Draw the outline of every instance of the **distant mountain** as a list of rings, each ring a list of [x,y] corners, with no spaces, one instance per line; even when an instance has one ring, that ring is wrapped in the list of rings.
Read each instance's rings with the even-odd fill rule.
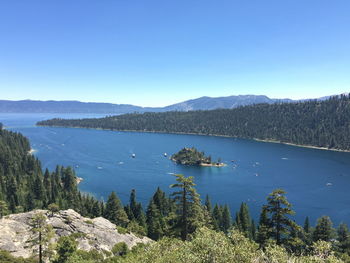
[[[143,107],[127,104],[96,103],[94,102],[66,101],[51,101],[24,100],[18,101],[0,100],[0,112],[5,113],[90,113],[113,114],[120,114],[137,112],[141,113],[146,112],[184,111],[197,110],[228,109],[255,104],[265,103],[269,104],[287,102],[298,102],[290,99],[273,99],[263,95],[237,95],[239,96],[215,97],[202,97],[163,107]],[[319,99],[322,100],[329,97],[324,97]]]
[[[209,110],[221,108],[224,109],[230,109],[235,108],[241,106],[245,106],[255,104],[266,103],[270,104],[280,102],[294,102],[290,99],[272,99],[264,95],[237,95],[239,96],[215,97],[217,98],[207,97],[202,97],[195,99],[186,101],[168,106],[163,108],[164,111],[179,111],[202,110]]]
[[[97,113],[116,114],[120,114],[134,112],[143,112],[148,110],[142,107],[125,104],[98,103],[91,102],[67,101],[44,101],[26,100],[16,101],[0,100],[0,112],[7,113],[73,113]]]

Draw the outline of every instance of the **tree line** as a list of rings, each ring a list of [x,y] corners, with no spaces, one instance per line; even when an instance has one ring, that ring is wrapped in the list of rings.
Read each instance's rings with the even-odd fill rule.
[[[218,135],[245,138],[277,141],[296,144],[330,148],[331,149],[350,150],[350,95],[341,95],[332,97],[325,101],[311,100],[303,102],[293,103],[260,104],[241,107],[233,109],[221,109],[205,111],[172,112],[154,113],[137,113],[114,116],[108,116],[104,118],[84,119],[54,119],[38,122],[37,125],[52,126],[98,128],[113,130],[128,131],[179,133],[188,133],[210,135]]]

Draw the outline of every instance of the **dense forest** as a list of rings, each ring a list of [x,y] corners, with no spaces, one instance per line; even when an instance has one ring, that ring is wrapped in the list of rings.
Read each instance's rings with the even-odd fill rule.
[[[208,195],[203,201],[196,190],[193,178],[180,175],[174,175],[175,183],[169,186],[174,191],[169,195],[157,187],[145,210],[137,199],[135,190],[131,190],[129,203],[124,206],[115,192],[110,193],[107,202],[97,201],[94,197],[81,194],[78,190],[74,171],[69,167],[65,168],[58,166],[55,171],[42,171],[40,163],[33,155],[29,154],[30,146],[28,140],[20,134],[4,130],[0,125],[0,185],[1,189],[0,202],[0,217],[10,213],[26,211],[38,208],[46,208],[54,213],[59,209],[73,208],[84,216],[93,217],[103,216],[117,225],[118,233],[131,232],[149,237],[157,242],[137,247],[130,251],[124,244],[116,244],[112,254],[101,255],[95,251],[86,252],[78,250],[74,236],[60,238],[55,245],[57,252],[52,262],[216,262],[350,262],[350,235],[347,225],[341,223],[335,230],[329,217],[323,216],[317,220],[314,228],[307,217],[303,226],[299,226],[293,219],[294,212],[283,190],[277,189],[267,196],[266,203],[262,208],[260,217],[257,223],[251,218],[248,205],[244,202],[232,218],[228,205],[212,204]],[[34,259],[15,259],[3,250],[0,254],[1,262],[35,262]]]
[[[188,133],[210,135],[217,135],[264,140],[270,140],[288,143],[344,150],[350,150],[350,95],[342,95],[332,97],[325,101],[311,100],[297,103],[260,104],[230,109],[222,109],[206,111],[173,112],[134,114],[128,114],[116,116],[110,116],[103,118],[70,120],[56,119],[38,122],[38,125],[51,126],[97,128],[125,131],[159,132],[172,133]]]

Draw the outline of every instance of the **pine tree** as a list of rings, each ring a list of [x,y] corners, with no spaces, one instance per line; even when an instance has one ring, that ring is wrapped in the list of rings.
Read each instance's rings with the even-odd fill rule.
[[[332,222],[328,216],[323,216],[317,220],[317,223],[315,229],[313,233],[313,240],[316,241],[321,240],[329,242],[331,239],[334,235],[334,230],[332,227]]]
[[[294,226],[294,222],[287,217],[290,215],[294,215],[294,211],[291,208],[291,204],[287,200],[285,196],[286,192],[281,189],[276,189],[270,194],[267,199],[268,203],[266,208],[270,215],[271,229],[273,236],[278,244],[282,244],[282,237],[289,233],[289,228]]]
[[[57,243],[57,259],[56,259],[52,262],[57,263],[63,263],[68,262],[68,260],[77,250],[77,241],[72,238],[74,237],[68,236],[63,236],[61,237],[60,237]]]
[[[97,217],[101,216],[101,207],[98,201],[94,201],[93,204],[92,211],[92,215],[93,217]]]
[[[269,218],[268,217],[268,211],[266,206],[263,206],[262,209],[260,216],[258,230],[257,237],[257,241],[260,245],[260,247],[265,247],[266,242],[270,239],[271,235],[271,222]]]
[[[307,217],[305,218],[304,227],[303,228],[305,233],[310,233],[310,228],[309,217]]]
[[[155,193],[152,198],[153,201],[156,206],[159,210],[160,213],[164,216],[166,216],[170,211],[170,206],[169,201],[166,197],[165,193],[158,187]]]
[[[52,216],[59,211],[59,206],[56,204],[54,203],[50,203],[52,204],[48,205],[48,209],[51,213],[51,217]]]
[[[205,206],[209,214],[213,213],[212,212],[212,207],[210,199],[208,193],[206,196],[205,202]]]
[[[52,190],[51,179],[51,175],[47,168],[44,174],[44,179],[43,183],[45,191],[46,197],[46,204],[44,205],[47,205],[51,203],[53,203],[52,196]]]
[[[251,229],[252,239],[255,240],[256,240],[256,227],[255,222],[252,218],[251,225]]]
[[[230,211],[227,205],[225,205],[222,213],[222,229],[226,234],[231,226],[232,219],[231,216]]]
[[[308,245],[309,247],[312,243],[312,231],[309,220],[309,217],[306,217],[304,222],[303,231],[303,235],[304,235],[302,239],[303,239],[304,243]]]
[[[349,253],[350,251],[350,235],[349,230],[346,224],[342,223],[338,225],[337,232],[337,239],[339,243],[338,242],[338,247],[341,253]]]
[[[252,220],[250,216],[249,209],[246,203],[243,202],[240,207],[239,213],[235,216],[237,217],[236,222],[238,228],[246,237],[251,239],[252,237],[252,232],[251,220]]]
[[[164,236],[166,231],[166,225],[164,219],[156,205],[152,199],[150,203],[147,208],[147,214],[146,212],[147,220],[146,218],[148,235],[151,239],[157,240]]]
[[[31,243],[35,246],[38,246],[39,263],[43,263],[44,262],[44,258],[49,254],[50,254],[50,248],[49,244],[51,239],[53,238],[54,234],[52,226],[47,224],[46,221],[47,220],[46,216],[42,213],[37,213],[39,214],[34,215],[31,221],[31,231],[34,235],[35,236],[31,239]]]
[[[288,238],[285,243],[286,243],[285,246],[290,249],[289,250],[293,252],[294,254],[299,255],[303,254],[306,248],[306,244],[303,239],[304,235],[304,231],[302,227],[301,227],[295,223],[291,225],[290,230],[290,234]]]
[[[129,221],[125,211],[121,203],[121,202],[114,191],[109,195],[106,205],[105,216],[105,217],[115,224],[125,227]]]
[[[36,199],[37,206],[38,206],[41,208],[43,208],[43,206],[46,202],[46,198],[45,193],[44,186],[40,176],[38,175],[36,175],[34,180],[33,189],[34,199]]]
[[[218,231],[221,230],[222,223],[222,219],[223,215],[222,214],[222,210],[218,204],[215,204],[214,208],[212,212],[213,223],[214,229]]]
[[[185,176],[177,173],[176,178],[177,183],[170,186],[172,188],[179,188],[179,191],[173,192],[172,195],[177,203],[179,215],[178,221],[178,225],[180,229],[181,235],[182,240],[186,240],[189,233],[194,232],[197,228],[205,224],[204,214],[201,205],[199,196],[196,191],[194,187],[193,177],[183,177]]]

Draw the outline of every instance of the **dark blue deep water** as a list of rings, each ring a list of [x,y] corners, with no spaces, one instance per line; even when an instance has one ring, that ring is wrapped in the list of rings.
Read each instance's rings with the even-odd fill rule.
[[[58,164],[74,166],[78,177],[85,179],[79,186],[81,191],[91,193],[96,197],[105,199],[111,191],[115,190],[123,202],[127,202],[131,188],[136,188],[138,198],[145,205],[158,186],[170,193],[169,185],[174,183],[173,173],[181,173],[187,176],[194,176],[198,191],[204,200],[205,195],[209,194],[213,203],[229,204],[232,212],[236,211],[242,201],[247,202],[254,217],[258,217],[261,206],[265,203],[267,195],[275,188],[283,188],[288,192],[287,197],[296,212],[295,219],[301,224],[308,215],[313,222],[322,215],[329,215],[336,225],[341,221],[350,223],[350,153],[344,153],[297,147],[279,144],[240,139],[204,136],[105,131],[84,129],[35,127],[35,121],[56,117],[76,118],[81,117],[98,117],[102,115],[22,114],[0,114],[0,121],[9,129],[20,132],[29,138],[32,146],[36,151],[35,155],[40,159],[44,167],[52,169]],[[164,157],[164,153],[172,154],[184,147],[193,146],[211,155],[214,159],[219,157],[228,165],[222,168],[210,167],[185,167],[173,164],[170,160]],[[130,158],[134,152],[137,158]]]

